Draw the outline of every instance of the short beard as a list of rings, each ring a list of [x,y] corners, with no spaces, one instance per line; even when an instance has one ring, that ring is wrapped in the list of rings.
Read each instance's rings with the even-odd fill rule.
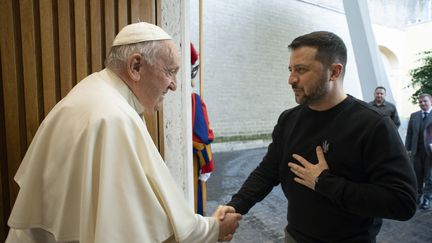
[[[315,88],[314,86],[314,90],[308,95],[305,94],[303,98],[299,101],[300,104],[305,105],[312,105],[317,103],[322,100],[322,98],[326,95],[327,95],[329,88],[329,82],[324,76]]]

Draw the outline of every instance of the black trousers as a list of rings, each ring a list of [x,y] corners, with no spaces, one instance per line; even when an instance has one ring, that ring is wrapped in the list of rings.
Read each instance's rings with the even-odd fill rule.
[[[429,199],[432,199],[432,172],[431,174],[432,166],[432,157],[427,154],[425,150],[419,150],[416,154],[415,158],[414,159],[414,168],[417,179],[418,193],[419,196],[423,195]]]

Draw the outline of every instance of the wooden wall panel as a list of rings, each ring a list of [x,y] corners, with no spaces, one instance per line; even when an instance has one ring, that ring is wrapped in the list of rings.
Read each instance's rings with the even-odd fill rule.
[[[118,7],[117,5],[118,13],[118,30],[120,30],[129,23],[129,14],[128,1],[126,0],[118,0]]]
[[[0,225],[3,227],[0,227],[0,239],[4,239],[7,228],[6,227],[7,218],[5,217],[10,210],[9,199],[9,183],[7,171],[8,171],[7,166],[7,160],[6,153],[3,153],[3,151],[6,151],[6,137],[4,119],[5,115],[4,110],[4,102],[2,98],[0,98],[0,158],[0,194],[2,197],[0,201]],[[2,67],[2,61],[1,48],[0,51],[0,74]],[[3,87],[3,82],[2,75],[0,75],[0,87]],[[3,89],[0,88],[0,97],[3,97]],[[3,195],[7,195],[7,198],[3,197]],[[2,20],[0,17],[0,21]]]
[[[46,116],[56,103],[60,96],[60,88],[57,84],[59,70],[58,59],[58,41],[57,20],[54,14],[54,7],[52,0],[39,0],[39,6],[40,12],[39,16],[40,20],[40,29],[44,31],[41,35],[41,39],[42,73],[43,95],[44,111],[44,116]]]
[[[116,9],[115,2],[114,0],[105,0],[104,15],[105,13],[105,51],[106,55],[108,54],[110,49],[112,45],[113,40],[117,31],[116,32],[115,9]]]
[[[6,210],[0,210],[0,225],[2,226],[0,229],[0,239],[2,239],[2,240],[6,238],[6,233],[7,229],[6,225],[7,219],[3,216],[5,216],[4,211]],[[3,179],[1,173],[0,175],[0,193],[2,196],[3,192]],[[0,200],[0,208],[3,209],[5,208],[4,201],[2,200]]]
[[[39,50],[41,49],[37,45],[35,25],[35,12],[32,0],[23,0],[19,2],[20,10],[21,24],[22,60],[24,88],[25,102],[25,110],[27,142],[27,146],[29,145],[34,136],[39,125],[43,111],[43,107],[39,106],[38,84],[39,82],[38,67],[40,55]]]
[[[105,55],[103,50],[105,50],[103,39],[102,24],[101,8],[102,4],[101,5],[101,0],[91,0],[90,3],[90,16],[91,14],[90,23],[90,31],[91,47],[90,45],[91,53],[91,72],[95,72],[101,70],[103,67],[103,62]]]
[[[155,9],[156,3],[152,0],[144,0],[140,2],[140,17],[141,21],[150,22],[155,22],[156,18],[156,15],[151,13],[155,13]]]
[[[60,73],[60,83],[61,99],[70,91],[76,81],[75,68],[74,54],[73,50],[74,46],[74,38],[72,37],[73,29],[72,13],[73,9],[71,0],[63,0],[57,2],[58,6],[58,29],[59,41]]]
[[[74,10],[75,28],[75,32],[74,37],[75,35],[76,65],[76,81],[82,80],[84,78],[89,74],[89,69],[88,54],[89,56],[88,47],[89,47],[88,38],[89,32],[87,26],[87,21],[88,19],[86,5],[86,0],[75,0]]]
[[[138,22],[143,21],[140,17],[140,9],[141,1],[139,0],[131,0],[131,5],[135,7],[133,8],[131,8],[130,17],[132,23],[134,23]]]
[[[2,35],[0,35],[0,44],[2,64],[2,83],[4,107],[4,118],[6,146],[6,151],[0,151],[6,155],[7,171],[1,171],[2,176],[8,176],[9,180],[8,184],[9,188],[9,194],[5,194],[4,189],[2,198],[8,201],[6,204],[12,205],[18,192],[18,186],[12,179],[15,173],[18,168],[23,154],[26,149],[27,140],[25,134],[26,130],[25,126],[23,98],[22,71],[22,64],[20,58],[20,48],[21,44],[20,37],[20,28],[14,28],[20,25],[18,17],[14,12],[19,11],[16,1],[1,0],[1,11],[0,18],[2,24],[0,26]]]
[[[6,223],[19,189],[13,179],[23,157],[41,122],[57,102],[68,93],[75,84],[88,75],[104,68],[104,61],[115,36],[121,28],[128,24],[140,21],[156,22],[156,0],[19,0],[15,1],[7,0],[0,0],[0,68],[0,163],[0,190],[1,198],[0,223],[2,227],[0,231],[0,240],[4,241],[8,229]],[[160,114],[145,117],[149,131],[157,145],[162,141],[159,136],[164,126],[158,121],[162,118]]]

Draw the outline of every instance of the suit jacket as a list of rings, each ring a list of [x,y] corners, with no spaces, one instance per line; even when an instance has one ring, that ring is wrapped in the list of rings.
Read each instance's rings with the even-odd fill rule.
[[[411,151],[411,156],[414,158],[417,152],[418,148],[418,140],[419,138],[422,120],[422,116],[423,110],[421,110],[411,114],[408,124],[407,134],[406,137],[405,146],[408,151]],[[428,116],[424,122],[424,128],[428,127],[431,132],[432,132],[432,114],[429,114]],[[427,137],[431,137],[426,134],[423,136],[425,141],[424,142],[426,148],[425,148],[429,155],[430,149],[428,145],[431,142],[425,140],[431,140]],[[421,132],[425,132],[425,130],[421,131]]]
[[[430,156],[432,156],[432,122],[430,121],[425,125],[424,134],[424,143],[426,147],[427,154]]]

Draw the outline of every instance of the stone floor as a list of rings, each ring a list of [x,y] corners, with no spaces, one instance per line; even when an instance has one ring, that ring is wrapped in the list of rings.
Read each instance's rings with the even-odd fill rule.
[[[217,205],[226,203],[239,188],[249,174],[258,164],[266,152],[265,148],[252,149],[224,152],[219,152],[214,154],[216,165],[216,170],[212,175],[208,182],[208,202],[207,209],[208,215],[212,213]],[[255,205],[246,216],[245,214],[236,233],[232,242],[237,243],[276,243],[283,242],[284,237],[283,230],[286,224],[286,215],[287,201],[280,187],[276,187],[263,201]],[[432,243],[432,210],[418,210],[415,216],[410,221],[402,222],[391,220],[385,220],[381,231],[378,236],[377,243]]]

